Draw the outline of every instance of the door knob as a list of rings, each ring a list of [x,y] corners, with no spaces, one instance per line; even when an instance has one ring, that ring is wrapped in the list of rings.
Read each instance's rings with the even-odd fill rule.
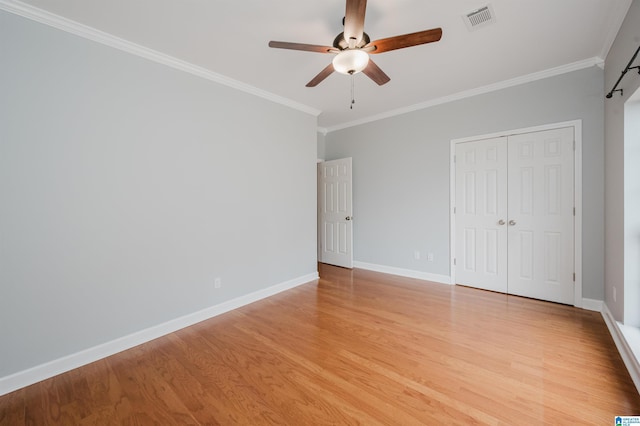
[[[509,223],[510,226],[516,225],[516,222],[514,220],[510,220]]]
[[[345,219],[348,221],[352,220],[352,216],[347,216]]]
[[[498,225],[505,225],[505,221],[501,219],[501,220],[498,221]]]

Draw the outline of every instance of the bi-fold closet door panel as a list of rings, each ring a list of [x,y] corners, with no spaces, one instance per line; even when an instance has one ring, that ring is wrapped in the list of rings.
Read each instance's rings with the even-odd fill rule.
[[[573,127],[563,128],[456,144],[456,283],[485,289],[570,304],[574,303],[574,141]]]

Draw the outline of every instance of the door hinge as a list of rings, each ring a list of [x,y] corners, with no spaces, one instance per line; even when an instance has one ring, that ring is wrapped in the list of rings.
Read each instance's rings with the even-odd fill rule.
[[[574,271],[573,276],[573,280],[575,283],[576,277],[576,275]]]
[[[454,205],[453,209],[453,213],[456,214],[456,208]]]
[[[455,267],[456,263],[456,258],[453,258],[453,264]]]
[[[453,162],[456,163],[456,155],[454,155],[453,158]]]
[[[573,214],[575,217],[576,213],[576,209],[577,208],[573,207]]]

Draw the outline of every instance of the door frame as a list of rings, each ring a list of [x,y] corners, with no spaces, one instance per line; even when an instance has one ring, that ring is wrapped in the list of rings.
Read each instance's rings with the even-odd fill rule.
[[[485,139],[510,136],[527,133],[570,127],[574,128],[574,202],[576,211],[574,221],[574,269],[575,273],[574,294],[574,307],[583,308],[582,287],[582,120],[575,120],[517,129],[502,131],[494,133],[478,135],[469,137],[453,139],[450,142],[450,268],[451,283],[456,284],[455,273],[456,269],[455,260],[456,253],[455,240],[455,216],[454,211],[456,195],[455,188],[455,148],[458,143],[470,142]]]

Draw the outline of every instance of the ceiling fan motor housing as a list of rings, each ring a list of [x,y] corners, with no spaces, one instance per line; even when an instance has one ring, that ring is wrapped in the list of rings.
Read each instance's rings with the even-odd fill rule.
[[[342,50],[348,49],[349,45],[348,41],[345,38],[344,31],[336,36],[333,42],[333,47]],[[370,42],[370,38],[367,33],[363,32],[363,36],[360,42],[354,48],[361,48],[365,46]]]

